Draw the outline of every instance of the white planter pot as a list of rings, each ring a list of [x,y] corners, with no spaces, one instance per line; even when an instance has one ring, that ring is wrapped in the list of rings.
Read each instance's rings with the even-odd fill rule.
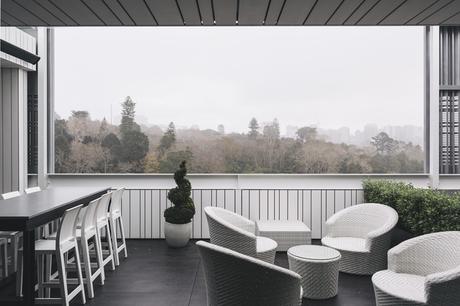
[[[164,230],[165,232],[165,236],[167,244],[171,247],[177,248],[186,246],[191,236],[192,222],[185,224],[174,224],[165,222]]]

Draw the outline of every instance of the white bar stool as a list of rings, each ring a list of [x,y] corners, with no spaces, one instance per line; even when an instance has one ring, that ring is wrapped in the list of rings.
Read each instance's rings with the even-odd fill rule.
[[[11,240],[12,245],[13,249],[13,269],[15,273],[17,271],[18,261],[18,257],[19,243],[20,239],[22,236],[22,232],[16,231],[0,231],[0,239],[3,238],[7,239],[7,241]],[[17,197],[21,195],[22,194],[18,191],[15,191],[11,192],[2,194],[2,198],[5,200]]]
[[[80,294],[83,305],[86,303],[78,246],[76,232],[76,221],[82,205],[66,210],[58,229],[56,240],[36,240],[35,247],[38,265],[38,288],[39,296],[36,300],[37,303],[60,303],[63,305],[68,306],[71,300]],[[72,279],[67,276],[67,272],[65,255],[71,251],[75,252],[75,257],[77,272],[77,279]],[[44,288],[56,288],[59,287],[61,292],[61,298],[51,298],[49,295],[49,290],[47,290],[47,298],[43,297]],[[22,259],[19,264],[17,283],[17,288],[19,288],[19,295],[22,295],[23,272]],[[58,271],[57,275],[59,279],[54,278],[51,273],[50,263],[52,255],[56,256],[56,260]],[[76,285],[75,289],[69,293],[68,284]],[[42,261],[46,256],[48,266],[45,273],[45,266]],[[22,248],[19,253],[22,253]]]
[[[102,264],[104,268],[109,263],[111,270],[115,270],[114,256],[109,225],[108,216],[108,209],[112,193],[110,192],[101,196],[98,204],[96,208],[96,226],[97,238],[98,242],[101,247]],[[104,231],[107,239],[108,246],[107,250],[103,250],[102,237]],[[105,279],[105,273],[103,268],[102,271],[103,279]],[[108,254],[106,258],[104,258],[104,254]]]
[[[88,296],[90,298],[94,298],[94,289],[93,282],[99,275],[101,285],[105,284],[104,283],[103,270],[104,268],[102,260],[102,248],[99,239],[97,239],[96,220],[96,210],[101,198],[94,200],[87,206],[82,219],[81,229],[77,229],[77,237],[80,241],[80,245],[82,249],[83,265],[86,276],[84,280],[87,286]],[[95,245],[96,259],[96,263],[92,264],[89,250],[91,247],[91,240],[93,240]],[[95,271],[92,269],[95,265],[97,267]]]
[[[125,188],[120,188],[113,192],[109,211],[108,215],[111,234],[113,251],[115,263],[116,267],[120,264],[119,255],[117,255],[124,250],[124,258],[128,258],[123,221],[121,213],[121,208],[122,198]],[[118,239],[117,226],[119,226],[121,242],[118,246]]]

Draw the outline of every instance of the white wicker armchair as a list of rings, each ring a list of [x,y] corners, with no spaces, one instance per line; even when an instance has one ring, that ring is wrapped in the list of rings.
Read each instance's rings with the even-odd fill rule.
[[[255,235],[255,223],[237,214],[225,209],[217,207],[205,207],[204,210],[207,218],[209,229],[211,243],[224,247],[249,256],[257,258],[270,263],[274,263],[276,252],[277,244],[274,240],[264,237],[259,237]]]
[[[374,274],[372,278],[376,299],[377,306],[402,305],[420,305],[441,306],[460,305],[460,231],[454,232],[442,232],[424,235],[405,241],[388,251],[388,270],[380,271]]]
[[[340,263],[340,271],[353,274],[366,275],[371,275],[375,272],[386,268],[387,260],[387,252],[391,244],[391,233],[398,220],[398,214],[393,208],[381,204],[367,203],[353,206],[342,210],[333,215],[326,223],[326,236],[322,238],[322,244],[338,250],[342,256]]]
[[[241,254],[226,248],[218,246],[202,241],[197,241],[197,245],[200,251],[203,262],[206,283],[208,306],[232,306],[236,305],[243,306],[300,306],[302,301],[301,294],[300,275],[291,271],[246,255]]]

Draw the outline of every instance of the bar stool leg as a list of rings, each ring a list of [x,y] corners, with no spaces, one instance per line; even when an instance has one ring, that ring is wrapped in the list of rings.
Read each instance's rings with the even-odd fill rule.
[[[120,264],[118,253],[117,233],[117,229],[116,220],[113,219],[115,218],[109,217],[109,223],[111,232],[112,242],[113,252],[115,264],[117,266],[121,265]]]
[[[101,270],[100,279],[100,284],[103,285],[104,285],[105,281],[105,274],[103,261],[102,248],[100,241],[98,238],[98,237],[97,233],[94,237],[96,257],[97,258],[98,266]]]
[[[107,241],[108,241],[109,256],[111,256],[111,270],[114,271],[115,269],[115,263],[114,259],[113,248],[111,240],[111,235],[109,227],[109,222],[107,222],[105,226],[106,232]]]
[[[79,253],[78,246],[79,245],[75,244],[75,256],[77,267],[77,271],[79,282],[79,284],[81,292],[81,296],[82,304],[86,304],[86,300],[84,287],[84,283],[82,275],[81,265]],[[91,280],[90,278],[90,281],[92,284]]]
[[[88,248],[88,243],[89,241],[85,238],[82,237],[81,239],[82,253],[85,270],[85,275],[87,284],[88,298],[92,299],[93,297],[94,299],[94,289],[92,279],[92,273],[90,256]]]
[[[63,302],[62,304],[66,306],[69,306],[68,293],[67,283],[66,264],[64,256],[64,254],[62,254],[60,250],[57,250],[58,256],[57,260],[57,264],[59,276],[61,278],[60,285],[61,297]]]
[[[127,248],[125,237],[124,226],[123,221],[121,215],[118,219],[119,221],[121,237],[122,241],[122,245],[124,245],[124,258],[126,259],[128,257]]]

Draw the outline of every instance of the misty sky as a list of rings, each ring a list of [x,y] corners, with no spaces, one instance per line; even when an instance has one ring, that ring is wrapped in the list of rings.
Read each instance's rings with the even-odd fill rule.
[[[302,126],[315,125],[324,128],[347,126],[353,129],[362,128],[367,122],[381,125],[423,125],[423,27],[218,27],[170,28],[148,27],[126,28],[55,28],[56,72],[55,84],[56,112],[62,117],[68,117],[71,110],[88,110],[93,118],[110,120],[110,109],[112,105],[114,122],[119,118],[120,104],[128,94],[137,104],[138,121],[162,125],[172,121],[178,126],[198,125],[201,129],[216,128],[218,124],[224,124],[226,131],[245,131],[252,116],[263,122],[278,118],[284,135],[286,125]]]

